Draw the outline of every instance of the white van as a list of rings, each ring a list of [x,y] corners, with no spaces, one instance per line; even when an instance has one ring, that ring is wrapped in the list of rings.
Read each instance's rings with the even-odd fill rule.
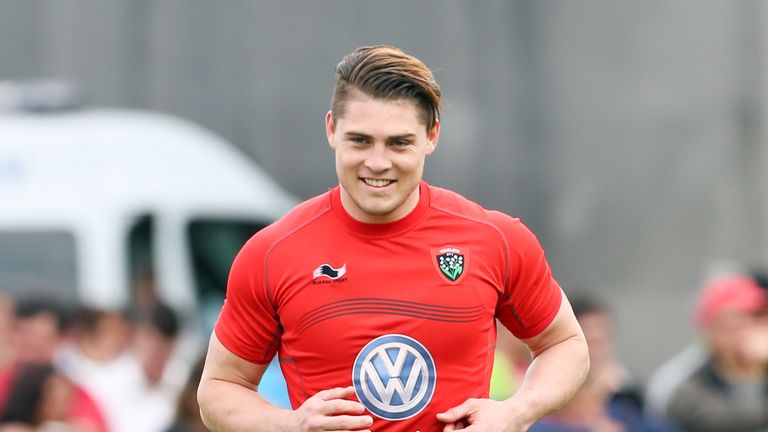
[[[115,309],[138,305],[157,297],[178,311],[186,324],[186,334],[199,342],[201,333],[209,331],[223,299],[229,267],[236,252],[251,235],[279,217],[297,201],[230,144],[193,124],[163,114],[116,110],[71,110],[62,112],[0,112],[0,290],[17,295],[51,295],[65,303]]]

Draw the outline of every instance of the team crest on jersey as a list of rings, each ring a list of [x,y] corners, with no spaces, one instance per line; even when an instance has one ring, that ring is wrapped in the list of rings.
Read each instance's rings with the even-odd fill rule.
[[[440,273],[451,282],[456,282],[464,272],[466,265],[466,260],[465,255],[461,249],[453,247],[445,247],[433,252],[435,256],[437,267]]]
[[[354,389],[359,401],[373,414],[382,419],[393,421],[405,420],[414,416],[423,410],[433,398],[437,376],[434,361],[429,351],[418,341],[405,335],[389,334],[374,339],[364,346],[355,359],[352,375]]]

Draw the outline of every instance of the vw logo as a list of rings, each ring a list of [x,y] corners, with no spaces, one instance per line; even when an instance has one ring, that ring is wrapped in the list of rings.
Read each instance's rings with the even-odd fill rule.
[[[422,411],[431,400],[434,393],[436,378],[436,371],[433,359],[428,350],[416,340],[405,335],[391,334],[378,337],[364,346],[355,359],[352,379],[356,395],[362,404],[373,414],[385,420],[402,420],[412,417]]]

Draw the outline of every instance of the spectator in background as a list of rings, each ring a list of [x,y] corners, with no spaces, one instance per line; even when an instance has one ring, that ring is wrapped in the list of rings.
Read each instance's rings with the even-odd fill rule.
[[[681,383],[690,378],[707,360],[707,355],[704,348],[698,344],[694,343],[687,346],[681,351],[668,360],[663,363],[657,370],[653,372],[649,380],[645,400],[645,406],[647,411],[653,415],[660,417],[666,417],[666,411],[674,391]]]
[[[512,396],[518,389],[524,378],[525,373],[532,360],[532,356],[526,345],[518,339],[508,330],[502,325],[497,325],[497,335],[490,389],[490,398],[496,400],[504,400]]]
[[[13,350],[11,345],[12,331],[15,313],[15,304],[12,298],[4,293],[0,292],[0,370],[10,366],[13,361]]]
[[[188,365],[174,357],[179,328],[178,317],[172,309],[162,304],[156,304],[137,314],[135,322],[130,323],[124,314],[114,311],[84,308],[79,314],[73,333],[73,343],[57,357],[58,363],[67,374],[91,393],[102,407],[111,432],[161,432],[172,423],[180,391],[187,377]]]
[[[695,312],[695,322],[707,348],[708,360],[677,386],[672,392],[665,412],[688,432],[755,432],[768,430],[768,317],[768,295],[751,277],[735,275],[717,279],[705,285],[699,296]]]
[[[65,340],[66,322],[66,315],[64,311],[59,305],[47,301],[28,300],[20,302],[16,310],[12,328],[11,344],[15,363],[44,363],[49,362],[54,358],[55,354]]]
[[[142,369],[143,375],[150,387],[155,387],[163,384],[175,372],[172,367],[168,367],[172,361],[177,339],[179,332],[179,323],[177,314],[169,307],[161,303],[151,308],[149,312],[140,316],[135,329],[134,351]],[[186,379],[186,372],[181,380],[182,384]]]
[[[11,389],[26,365],[33,364],[51,364],[58,350],[62,345],[65,338],[65,315],[62,309],[53,303],[42,301],[23,301],[18,304],[12,328],[11,347],[13,354],[13,360],[4,370],[0,371],[0,411],[19,402],[14,399],[18,393],[12,393]],[[90,430],[105,432],[107,428],[100,409],[89,394],[79,386],[73,386],[72,402],[67,418],[71,423],[87,426]]]
[[[76,348],[76,351],[86,359],[98,364],[108,364],[123,355],[129,347],[132,329],[123,312],[85,307],[77,313],[72,326],[72,343],[69,348]]]
[[[91,394],[101,408],[110,431],[116,430],[116,423],[123,409],[120,391],[132,386],[137,374],[135,363],[128,350],[132,335],[132,327],[122,313],[92,308],[82,308],[77,313],[72,326],[70,342],[59,351],[56,357],[56,365],[76,383]]]
[[[666,416],[666,412],[674,392],[676,388],[691,377],[694,373],[702,368],[708,360],[708,348],[697,341],[688,345],[680,352],[663,363],[650,377],[646,394],[646,409],[651,413],[657,416]],[[768,271],[761,267],[752,266],[747,274],[768,294]]]
[[[158,304],[138,316],[135,325],[133,342],[130,354],[132,364],[121,382],[125,384],[122,388],[114,389],[110,403],[114,408],[109,410],[113,415],[110,432],[160,432],[172,425],[179,396],[189,374],[189,365],[175,356],[176,343],[179,335],[179,320],[172,308],[162,304]]]
[[[570,403],[558,412],[544,419],[530,428],[530,432],[671,432],[677,429],[659,420],[647,417],[643,412],[641,392],[630,373],[621,365],[615,353],[613,332],[614,326],[613,319],[607,308],[597,300],[585,295],[574,295],[571,301],[572,307],[586,338],[590,355],[590,371],[585,382]]]
[[[35,432],[53,431],[72,432],[96,432],[96,428],[86,422],[71,419],[70,414],[74,406],[76,390],[71,381],[62,374],[58,372],[49,364],[31,364],[21,366],[14,379],[8,394],[8,401],[0,416],[0,432],[20,432],[24,431]]]
[[[186,383],[180,395],[176,411],[176,415],[173,425],[164,432],[208,432],[207,428],[204,424],[200,416],[199,405],[197,401],[197,389],[200,383],[202,371],[204,363],[204,357],[201,357],[194,365]]]

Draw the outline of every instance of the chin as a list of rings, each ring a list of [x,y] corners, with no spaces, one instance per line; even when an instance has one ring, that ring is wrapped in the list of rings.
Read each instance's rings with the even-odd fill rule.
[[[363,201],[359,207],[364,212],[369,215],[375,217],[384,218],[391,215],[397,211],[402,203],[393,202],[389,200],[374,200],[367,202]]]
[[[394,210],[394,208],[387,206],[364,206],[360,208],[368,215],[376,217],[385,217],[391,214]]]

